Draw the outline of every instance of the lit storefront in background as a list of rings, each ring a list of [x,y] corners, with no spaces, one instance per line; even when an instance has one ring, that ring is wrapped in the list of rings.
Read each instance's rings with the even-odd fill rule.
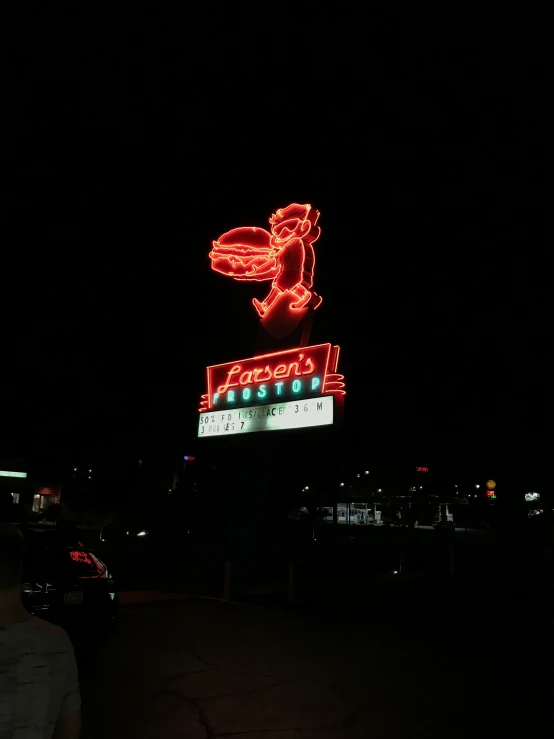
[[[24,460],[16,460],[2,459],[0,463],[0,490],[5,498],[9,495],[13,504],[20,507],[28,512],[40,513],[46,510],[49,506],[60,503],[61,493],[61,486],[55,481],[43,477],[35,471],[28,470],[28,462]]]
[[[380,504],[376,503],[361,501],[355,501],[353,502],[341,502],[336,504],[337,512],[337,523],[349,525],[364,525],[377,524],[381,522],[382,513]],[[326,523],[333,523],[333,506],[326,506],[327,515],[322,520]]]
[[[55,504],[59,504],[60,500],[60,490],[53,488],[43,487],[34,494],[32,508],[33,512],[40,512]]]

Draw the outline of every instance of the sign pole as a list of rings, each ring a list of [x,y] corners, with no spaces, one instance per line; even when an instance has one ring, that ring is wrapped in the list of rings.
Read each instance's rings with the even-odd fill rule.
[[[226,601],[230,599],[230,591],[231,569],[231,565],[230,561],[226,561],[224,568],[224,581],[223,586],[222,599]]]
[[[289,560],[288,565],[288,599],[289,603],[294,603],[294,562]]]

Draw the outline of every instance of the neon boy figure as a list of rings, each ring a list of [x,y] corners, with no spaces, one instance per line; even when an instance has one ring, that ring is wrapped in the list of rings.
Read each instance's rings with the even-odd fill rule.
[[[274,251],[273,256],[256,270],[256,276],[261,277],[266,269],[277,273],[272,282],[272,290],[262,302],[254,298],[253,305],[262,319],[281,294],[287,291],[297,298],[289,307],[294,310],[300,310],[310,305],[315,311],[323,301],[321,297],[312,291],[315,257],[313,244],[319,237],[321,229],[315,225],[320,213],[312,209],[310,205],[291,204],[284,209],[280,209],[270,217],[271,231],[271,246]]]
[[[260,318],[266,317],[280,297],[284,294],[290,295],[289,309],[299,311],[309,307],[317,310],[323,299],[312,290],[315,259],[313,245],[320,235],[320,229],[316,224],[320,213],[309,204],[303,205],[293,203],[270,216],[271,232],[258,228],[237,228],[224,234],[218,241],[214,241],[210,256],[214,270],[240,281],[272,281],[271,291],[263,301],[253,299],[253,304]]]

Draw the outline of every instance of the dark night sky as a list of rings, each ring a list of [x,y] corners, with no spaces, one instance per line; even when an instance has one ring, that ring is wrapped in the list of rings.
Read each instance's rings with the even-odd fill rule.
[[[264,290],[210,273],[207,255],[212,238],[237,225],[265,225],[271,211],[292,201],[310,202],[321,211],[322,236],[317,245],[316,288],[326,299],[316,318],[312,340],[339,342],[349,389],[346,429],[352,444],[371,456],[390,449],[424,461],[477,459],[537,469],[546,450],[544,415],[551,396],[546,381],[549,338],[547,290],[551,270],[543,235],[545,201],[542,116],[538,102],[544,91],[542,52],[531,19],[421,11],[366,10],[361,3],[342,3],[325,12],[319,3],[242,4],[204,3],[205,10],[172,14],[153,2],[83,11],[40,9],[17,22],[7,40],[8,135],[3,138],[4,178],[8,185],[3,262],[2,450],[14,454],[117,455],[194,445],[195,410],[206,364],[250,355],[257,330],[249,299]]]

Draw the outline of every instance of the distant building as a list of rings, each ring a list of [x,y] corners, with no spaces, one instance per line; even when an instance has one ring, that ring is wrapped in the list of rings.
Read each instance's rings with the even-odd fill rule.
[[[55,481],[36,473],[25,459],[0,459],[0,514],[9,518],[13,505],[18,506],[18,510],[22,510],[29,514],[34,513],[38,514],[46,510],[49,506],[60,502],[61,494],[61,485]]]

